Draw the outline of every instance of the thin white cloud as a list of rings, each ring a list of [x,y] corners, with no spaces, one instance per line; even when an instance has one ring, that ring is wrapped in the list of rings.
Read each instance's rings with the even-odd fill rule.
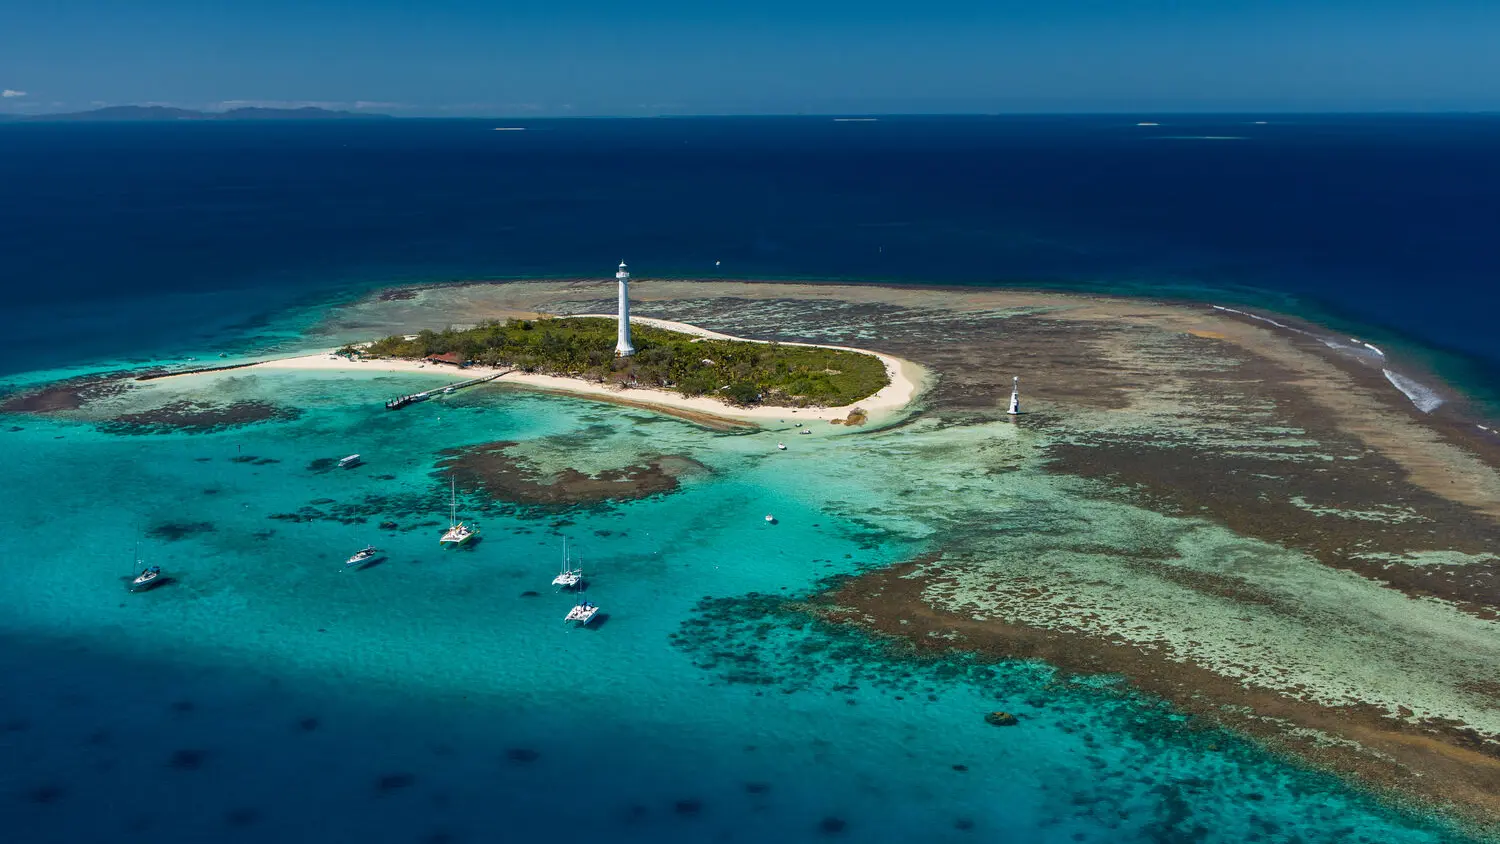
[[[7,88],[0,92],[0,97],[7,98],[18,98],[27,96],[27,92],[19,90],[9,89]]]

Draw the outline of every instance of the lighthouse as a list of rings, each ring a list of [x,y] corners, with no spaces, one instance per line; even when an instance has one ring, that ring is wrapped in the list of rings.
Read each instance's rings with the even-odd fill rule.
[[[1010,415],[1018,415],[1021,413],[1019,401],[1019,380],[1018,376],[1013,376],[1013,388],[1007,413]]]
[[[628,287],[630,275],[626,264],[622,259],[616,274],[618,284],[618,323],[617,344],[615,352],[617,357],[632,356],[635,350],[631,342],[630,331],[629,294]]]

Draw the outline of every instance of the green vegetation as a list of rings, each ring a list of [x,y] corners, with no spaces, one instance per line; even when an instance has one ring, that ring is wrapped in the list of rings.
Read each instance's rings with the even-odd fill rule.
[[[615,357],[616,323],[606,318],[556,318],[486,323],[465,331],[424,331],[409,339],[398,335],[379,340],[362,351],[371,356],[414,358],[455,351],[471,362],[491,366],[511,366],[527,371],[673,390],[686,395],[714,395],[740,405],[763,404],[785,406],[843,406],[868,397],[889,383],[883,363],[875,356],[839,350],[708,339],[638,324],[631,326],[636,355],[621,359]],[[341,353],[359,351],[347,346]]]

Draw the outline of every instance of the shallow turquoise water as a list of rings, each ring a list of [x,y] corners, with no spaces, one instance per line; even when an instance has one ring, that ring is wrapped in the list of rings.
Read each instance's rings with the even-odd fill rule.
[[[1458,838],[1214,731],[1190,729],[1172,713],[1101,684],[1060,683],[1044,665],[901,662],[855,634],[814,626],[782,604],[833,576],[912,557],[942,531],[940,515],[902,507],[903,478],[870,470],[903,448],[898,436],[798,437],[778,454],[774,434],[726,434],[615,406],[490,388],[386,414],[375,399],[430,381],[414,377],[239,373],[211,382],[217,396],[274,397],[303,411],[299,418],[209,434],[124,435],[31,417],[0,420],[0,458],[10,490],[0,521],[8,588],[0,593],[1,736],[9,763],[0,770],[0,827],[28,830],[26,841],[378,840],[393,841],[539,840],[584,830],[636,841],[792,840],[1079,842],[1150,841],[1440,842]],[[666,496],[555,512],[462,501],[483,531],[471,548],[442,551],[435,540],[447,515],[446,483],[433,469],[443,448],[510,440],[545,465],[625,466],[654,454],[688,454],[711,469]],[[594,599],[608,615],[596,629],[570,630],[560,622],[572,599],[549,588],[564,534],[582,556]],[[136,541],[176,582],[137,596],[124,591]],[[342,572],[342,559],[368,541],[388,551],[386,561],[359,572]],[[316,471],[311,461],[359,451],[368,462],[354,471]],[[1019,712],[1022,726],[997,730],[980,717],[995,708]],[[299,521],[271,517],[300,511],[320,517]]]

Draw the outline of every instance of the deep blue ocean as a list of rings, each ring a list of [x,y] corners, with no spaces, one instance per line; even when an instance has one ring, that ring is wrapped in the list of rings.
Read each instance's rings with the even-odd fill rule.
[[[536,275],[598,275],[623,257],[644,276],[877,279],[919,284],[1001,284],[1179,296],[1275,308],[1404,336],[1434,350],[1457,353],[1436,364],[1448,375],[1482,389],[1500,365],[1500,334],[1492,320],[1500,299],[1500,116],[1257,116],[1156,118],[1094,117],[909,117],[842,123],[825,118],[145,124],[0,126],[0,286],[10,318],[0,345],[0,373],[88,357],[187,348],[196,338],[253,331],[274,314],[383,283]]]
[[[1133,537],[1126,505],[1086,505],[1034,462],[1028,435],[1010,424],[801,438],[779,457],[774,433],[723,434],[650,413],[504,390],[466,392],[398,415],[371,409],[371,398],[434,386],[433,375],[234,373],[193,386],[172,378],[141,390],[186,402],[203,394],[291,404],[301,415],[225,431],[127,434],[75,419],[13,415],[0,420],[0,561],[0,839],[6,842],[545,841],[571,836],[628,841],[985,841],[1048,844],[1303,842],[1451,844],[1464,836],[1096,679],[1060,682],[1045,664],[900,660],[855,633],[818,627],[780,603],[817,590],[824,578],[914,558],[951,530],[932,501],[960,491],[989,509]],[[1488,399],[1499,367],[1500,117],[1208,117],[1204,118],[831,118],[0,125],[0,381],[288,344],[330,304],[387,284],[537,276],[606,276],[623,257],[639,277],[797,278],[1057,288],[1174,297],[1302,315],[1376,342]],[[484,528],[475,546],[440,555],[432,527],[448,516],[447,486],[434,469],[445,448],[507,440],[539,466],[604,471],[665,453],[693,455],[705,468],[670,495],[550,512],[459,502]],[[571,633],[558,623],[572,599],[548,590],[563,536],[580,549],[607,623]],[[141,596],[124,592],[137,544],[174,582]],[[344,573],[339,562],[369,540],[388,551],[380,565]],[[317,462],[355,450],[368,456],[364,471],[327,472]],[[997,707],[1022,714],[1022,725],[1000,731],[978,716]],[[1006,471],[971,472],[979,443]]]

